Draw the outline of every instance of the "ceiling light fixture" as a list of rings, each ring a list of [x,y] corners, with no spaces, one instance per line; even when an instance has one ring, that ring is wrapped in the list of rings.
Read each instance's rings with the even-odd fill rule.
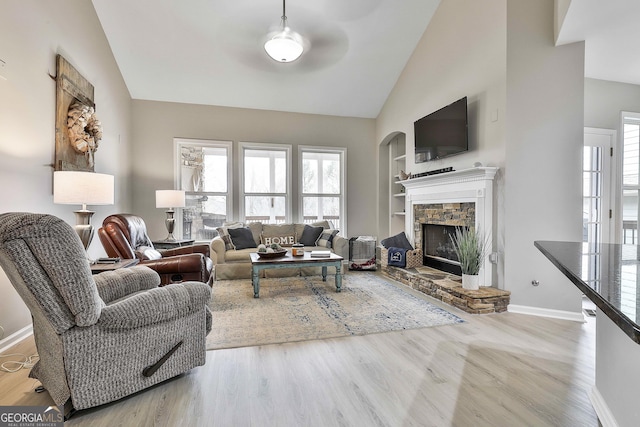
[[[289,28],[287,24],[287,19],[285,11],[285,0],[283,0],[283,13],[281,19],[281,30],[269,34],[268,39],[264,46],[266,52],[271,58],[279,62],[290,62],[294,61],[300,57],[304,50],[301,36]]]

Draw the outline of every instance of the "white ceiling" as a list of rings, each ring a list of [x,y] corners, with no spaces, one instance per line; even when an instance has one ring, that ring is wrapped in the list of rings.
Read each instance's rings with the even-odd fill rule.
[[[568,12],[558,36],[557,44],[563,44],[585,40],[585,77],[635,84],[640,85],[640,0],[572,0]]]
[[[268,57],[263,47],[266,35],[273,26],[279,25],[282,12],[282,0],[93,0],[94,6],[131,96],[138,99],[370,118],[377,116],[441,0],[289,0],[285,7],[290,27],[301,34],[311,46],[295,63],[277,63]]]
[[[134,99],[151,100],[343,116],[373,118],[377,116],[440,2],[436,0],[289,0],[285,8],[290,27],[305,37],[310,46],[297,61],[288,64],[278,63],[268,57],[263,48],[266,33],[280,22],[283,2],[276,0],[92,0],[98,16],[130,93]],[[640,56],[637,52],[640,39],[640,0],[572,0],[556,43],[562,44],[585,40],[585,76],[594,78],[640,84]]]

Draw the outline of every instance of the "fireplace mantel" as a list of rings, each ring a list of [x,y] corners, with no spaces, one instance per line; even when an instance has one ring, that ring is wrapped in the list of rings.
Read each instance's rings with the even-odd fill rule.
[[[495,167],[476,167],[468,169],[408,179],[400,183],[406,188],[405,207],[405,232],[410,241],[416,246],[421,244],[415,241],[415,234],[416,226],[414,216],[414,206],[423,204],[446,203],[457,203],[468,202],[475,203],[475,227],[488,235],[493,236],[493,213],[494,209],[493,182],[499,168]],[[493,278],[493,266],[487,258],[485,262],[485,267],[480,273],[483,284],[488,286],[492,284]],[[492,244],[489,252],[493,252],[493,237],[491,237]]]
[[[478,167],[450,172],[434,175],[429,175],[421,177],[408,179],[400,182],[406,189],[419,188],[429,186],[437,186],[445,184],[450,184],[463,183],[481,180],[493,180],[499,168],[495,167]]]

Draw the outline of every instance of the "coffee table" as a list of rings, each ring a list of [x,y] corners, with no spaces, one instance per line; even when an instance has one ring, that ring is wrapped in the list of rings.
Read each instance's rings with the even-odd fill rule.
[[[322,280],[326,282],[327,272],[327,267],[335,267],[336,271],[335,276],[335,280],[336,292],[341,292],[342,280],[341,270],[343,258],[341,256],[331,253],[329,257],[319,258],[314,258],[310,256],[311,252],[305,251],[303,256],[293,257],[289,250],[284,256],[272,259],[261,259],[257,253],[250,253],[252,268],[252,282],[254,290],[254,298],[259,298],[259,272],[266,269],[300,268],[305,267],[322,267]]]

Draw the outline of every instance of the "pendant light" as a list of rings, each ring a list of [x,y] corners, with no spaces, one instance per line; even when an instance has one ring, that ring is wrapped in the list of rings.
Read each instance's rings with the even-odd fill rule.
[[[269,34],[268,39],[264,46],[265,50],[270,57],[276,61],[281,62],[290,62],[294,61],[300,57],[304,50],[301,36],[297,33],[288,28],[285,5],[285,0],[283,0],[283,13],[281,19],[281,30]]]

